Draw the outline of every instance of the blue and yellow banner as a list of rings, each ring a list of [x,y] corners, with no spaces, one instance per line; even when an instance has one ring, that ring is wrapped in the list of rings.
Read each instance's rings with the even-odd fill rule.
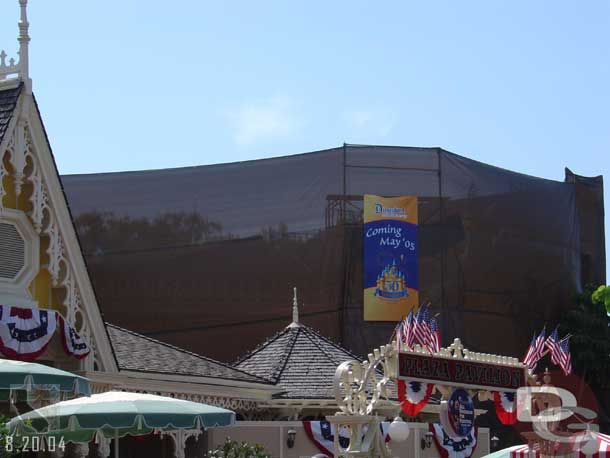
[[[418,241],[417,237],[418,219],[417,197],[410,196],[390,198],[385,198],[373,195],[364,195],[364,321],[400,321],[412,307],[417,308],[419,304],[418,289]]]

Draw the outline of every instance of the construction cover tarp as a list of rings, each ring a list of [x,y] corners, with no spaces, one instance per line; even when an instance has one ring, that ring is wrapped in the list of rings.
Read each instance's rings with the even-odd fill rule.
[[[62,176],[63,183],[100,304],[107,321],[215,358],[232,361],[290,322],[293,285],[299,289],[302,321],[361,355],[387,341],[396,323],[363,322],[362,291],[362,198],[365,193],[386,196],[414,195],[419,197],[419,286],[421,302],[430,302],[440,317],[444,345],[457,336],[472,350],[521,356],[535,328],[556,320],[585,282],[605,281],[602,178],[589,179],[566,172],[566,183],[538,178],[487,165],[437,148],[418,148],[347,145],[312,153],[227,164],[145,171]]]

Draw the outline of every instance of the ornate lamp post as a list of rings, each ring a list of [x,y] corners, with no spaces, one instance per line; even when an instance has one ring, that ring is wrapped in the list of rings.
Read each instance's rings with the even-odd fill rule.
[[[338,366],[335,374],[334,383],[335,398],[340,410],[336,415],[327,417],[328,421],[335,426],[334,444],[339,456],[358,458],[391,458],[391,451],[381,433],[380,425],[386,416],[396,417],[389,429],[390,436],[396,443],[407,439],[409,432],[408,425],[397,416],[399,407],[388,401],[387,384],[392,379],[396,379],[398,365],[396,343],[383,346],[368,355],[368,361],[361,363],[357,361],[347,361]],[[339,433],[340,429],[348,429],[350,442],[349,446],[343,449],[339,442]]]

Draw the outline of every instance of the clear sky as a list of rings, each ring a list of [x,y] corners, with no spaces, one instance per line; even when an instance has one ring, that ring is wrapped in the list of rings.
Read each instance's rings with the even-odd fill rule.
[[[610,2],[604,1],[383,1],[216,1],[106,0],[102,1],[30,0],[31,75],[61,173],[74,173],[159,168],[216,163],[289,154],[336,146],[344,142],[417,146],[438,146],[474,159],[532,175],[563,181],[565,165],[580,175],[610,175]],[[16,50],[18,0],[2,0],[0,7],[0,45],[13,55]]]

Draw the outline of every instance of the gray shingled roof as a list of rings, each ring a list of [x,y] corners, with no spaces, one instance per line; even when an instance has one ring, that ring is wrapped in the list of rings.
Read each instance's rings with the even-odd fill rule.
[[[109,336],[114,349],[120,370],[125,370],[154,373],[161,373],[192,376],[198,376],[265,384],[272,384],[269,380],[259,376],[253,375],[231,366],[153,339],[119,327],[111,324],[106,323]]]
[[[268,378],[286,392],[275,397],[285,399],[333,399],[333,379],[337,366],[341,363],[348,360],[360,360],[360,358],[304,325],[289,326],[269,339],[269,340],[235,363],[237,368],[259,376]]]
[[[23,84],[19,84],[18,86],[10,89],[0,90],[0,144],[3,139],[14,112]]]

